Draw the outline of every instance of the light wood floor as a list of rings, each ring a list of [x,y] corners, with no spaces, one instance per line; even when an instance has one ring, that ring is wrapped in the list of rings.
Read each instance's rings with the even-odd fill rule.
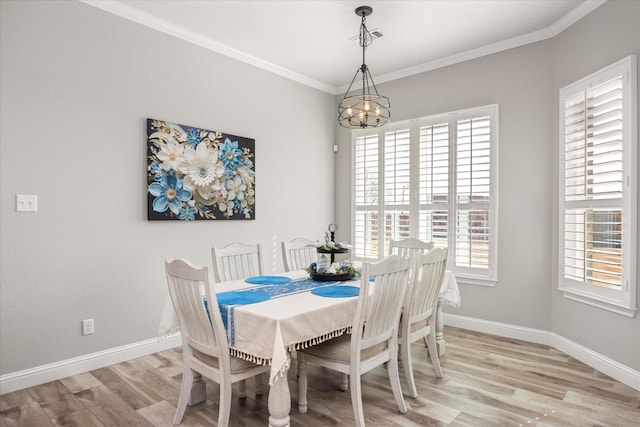
[[[403,415],[397,412],[385,369],[381,367],[363,376],[363,396],[366,421],[368,426],[561,426],[640,427],[640,393],[550,347],[453,328],[446,326],[447,353],[442,362],[445,378],[436,379],[421,342],[412,347],[419,395],[417,399],[406,398],[410,411]],[[181,378],[181,348],[176,348],[75,376],[0,396],[0,426],[167,426],[171,425],[178,398]],[[338,377],[335,373],[309,367],[309,411],[305,414],[297,413],[297,387],[294,367],[288,372],[292,398],[291,426],[352,426],[353,422],[350,394],[338,390]],[[267,395],[255,396],[252,381],[248,381],[247,399],[239,399],[236,392],[232,402],[231,426],[263,427],[268,424]],[[216,425],[219,393],[215,384],[207,382],[208,401],[187,409],[182,426]]]

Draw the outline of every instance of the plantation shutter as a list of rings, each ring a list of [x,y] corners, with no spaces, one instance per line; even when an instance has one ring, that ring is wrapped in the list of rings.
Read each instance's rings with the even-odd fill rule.
[[[383,251],[383,255],[388,253],[389,249],[390,239],[402,239],[410,237],[410,218],[409,218],[411,199],[410,174],[410,128],[384,132],[384,189],[383,193],[384,201],[383,205],[384,225],[384,235],[385,245]]]
[[[620,287],[622,276],[622,234],[623,214],[622,205],[624,177],[623,172],[623,76],[619,76],[576,93],[564,99],[564,164],[564,264],[563,269],[565,278],[581,282],[603,286]]]
[[[354,199],[355,204],[354,225],[354,241],[355,257],[377,259],[379,242],[378,238],[380,229],[379,216],[379,155],[378,134],[370,134],[355,137],[354,174]]]
[[[410,120],[376,129],[355,130],[352,134],[353,160],[352,242],[354,259],[364,261],[380,259],[388,254],[390,240],[413,238],[433,242],[435,246],[449,249],[448,268],[468,283],[493,286],[496,279],[496,262],[495,215],[497,203],[494,176],[490,169],[496,166],[493,159],[497,150],[497,133],[498,105],[491,105]]]
[[[490,254],[490,238],[491,164],[491,121],[490,116],[485,116],[457,121],[456,130],[456,217],[455,240],[456,252],[455,256],[456,266],[485,269],[489,268]]]
[[[419,156],[419,212],[418,239],[425,241],[434,241],[434,246],[447,248],[448,244],[449,216],[449,127],[448,122],[424,125],[419,128],[419,143],[420,147]]]

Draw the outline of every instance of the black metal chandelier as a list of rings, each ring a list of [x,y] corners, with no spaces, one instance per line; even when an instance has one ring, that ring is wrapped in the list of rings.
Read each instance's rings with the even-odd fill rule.
[[[357,128],[378,127],[383,126],[390,121],[390,101],[387,97],[379,95],[368,68],[365,62],[365,51],[367,46],[371,44],[373,38],[366,26],[366,16],[370,15],[374,10],[368,6],[361,6],[355,9],[356,15],[361,16],[361,22],[359,36],[359,44],[362,48],[362,64],[358,69],[338,107],[338,119],[340,126],[348,128]],[[356,79],[361,72],[362,76],[362,91],[351,96],[348,96]]]

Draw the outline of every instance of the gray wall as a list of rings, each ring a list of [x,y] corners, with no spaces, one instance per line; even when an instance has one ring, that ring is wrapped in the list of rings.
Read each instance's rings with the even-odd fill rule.
[[[555,38],[553,45],[554,136],[558,134],[557,103],[559,89],[574,81],[586,76],[631,54],[636,54],[640,58],[640,1],[632,0],[623,1],[617,0],[606,3]],[[557,273],[558,265],[553,257],[554,284],[552,296],[553,331],[564,337],[579,343],[592,350],[609,357],[627,366],[640,370],[640,315],[636,314],[635,318],[631,319],[566,299],[557,289]],[[553,228],[553,247],[557,248],[557,229]],[[636,277],[640,280],[640,263],[636,260]],[[554,180],[554,200],[557,200],[557,176]],[[636,298],[640,298],[640,286],[637,285],[638,294]],[[640,165],[640,160],[636,159],[635,168]],[[557,138],[553,142],[556,151]],[[640,236],[637,240],[640,245]]]
[[[0,2],[0,65],[1,118],[0,127],[0,374],[10,373],[155,337],[167,293],[162,260],[182,256],[199,265],[210,265],[210,248],[234,241],[259,242],[264,246],[266,272],[282,268],[279,250],[273,243],[299,236],[321,238],[328,223],[333,222],[334,153],[333,145],[334,97],[77,2]],[[256,139],[256,221],[147,222],[146,218],[146,117],[156,118]],[[15,194],[37,194],[38,213],[15,213]],[[95,318],[95,335],[81,337],[81,319]]]
[[[498,284],[493,288],[460,283],[463,305],[456,309],[445,305],[446,312],[464,316],[553,332],[636,370],[640,370],[640,315],[632,319],[565,299],[557,290],[557,133],[557,101],[559,88],[631,54],[640,54],[640,1],[609,1],[555,38],[414,76],[378,85],[379,92],[391,98],[393,119],[397,121],[494,103],[499,104],[499,157]],[[336,168],[336,218],[340,224],[350,225],[350,194],[351,164],[350,133],[336,126],[337,141],[340,146]],[[374,72],[376,64],[368,64]]]

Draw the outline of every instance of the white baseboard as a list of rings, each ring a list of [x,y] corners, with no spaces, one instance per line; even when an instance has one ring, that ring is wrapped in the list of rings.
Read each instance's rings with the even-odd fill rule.
[[[620,363],[552,332],[467,317],[444,313],[443,318],[445,325],[491,334],[503,337],[512,338],[540,344],[548,345],[574,358],[636,390],[640,391],[640,372],[630,368]]]
[[[181,345],[180,333],[174,333],[162,339],[152,339],[74,358],[0,376],[0,395],[44,383],[115,364],[161,351]],[[628,367],[554,333],[547,331],[444,313],[443,317],[446,325],[551,346],[617,380],[635,389],[640,391],[640,372]]]
[[[169,349],[181,345],[181,337],[179,332],[162,338],[155,338],[86,355],[0,376],[0,395],[44,383],[57,380],[81,373],[86,372]]]

